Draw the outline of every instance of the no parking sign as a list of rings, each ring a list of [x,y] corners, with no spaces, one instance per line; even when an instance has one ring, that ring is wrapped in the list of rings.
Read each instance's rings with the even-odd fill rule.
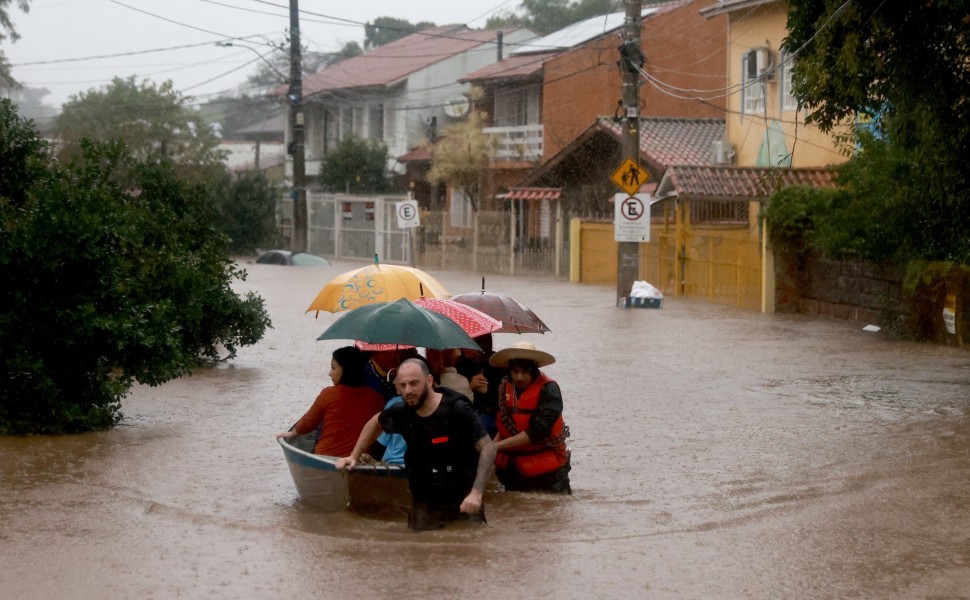
[[[614,198],[614,224],[615,242],[648,242],[650,238],[650,209],[651,199],[648,194],[631,195],[625,194],[616,194]]]
[[[420,226],[420,218],[418,208],[418,204],[416,200],[409,200],[405,201],[396,202],[395,205],[398,222],[398,227],[402,229],[411,228]]]

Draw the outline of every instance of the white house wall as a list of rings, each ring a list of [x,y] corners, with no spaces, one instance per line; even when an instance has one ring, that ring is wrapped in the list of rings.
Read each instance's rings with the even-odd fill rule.
[[[383,93],[361,92],[350,89],[333,91],[322,97],[310,97],[304,103],[306,143],[306,173],[311,176],[319,174],[324,138],[324,109],[330,109],[334,116],[337,139],[342,139],[352,133],[355,108],[359,116],[358,133],[367,138],[372,137],[370,111],[383,104],[383,140],[388,149],[389,168],[398,173],[404,172],[404,166],[395,160],[421,142],[429,139],[431,122],[435,119],[438,135],[453,119],[445,115],[444,108],[448,99],[461,95],[470,89],[470,85],[458,83],[458,79],[471,72],[485,67],[498,61],[497,46],[494,40],[415,72],[397,86],[386,88]],[[518,30],[505,35],[503,43],[506,47],[505,54],[525,40],[537,38],[535,34],[527,30]],[[287,161],[287,176],[292,174],[292,163]],[[292,133],[287,130],[287,143]]]

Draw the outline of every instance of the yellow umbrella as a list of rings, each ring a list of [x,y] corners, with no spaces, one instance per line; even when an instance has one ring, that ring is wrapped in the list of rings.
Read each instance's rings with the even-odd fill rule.
[[[422,297],[433,298],[446,298],[451,295],[438,281],[424,271],[404,266],[378,264],[375,256],[375,264],[338,275],[325,285],[305,312],[316,311],[338,312],[349,310],[377,302],[390,302],[403,298],[414,300]]]

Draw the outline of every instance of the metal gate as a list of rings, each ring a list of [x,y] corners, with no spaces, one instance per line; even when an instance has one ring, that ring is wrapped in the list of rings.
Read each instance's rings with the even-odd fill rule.
[[[398,228],[395,203],[406,200],[408,196],[356,196],[340,194],[307,193],[308,215],[308,252],[339,258],[355,258],[372,259],[376,253],[382,262],[404,264],[410,264],[412,257],[410,231]]]

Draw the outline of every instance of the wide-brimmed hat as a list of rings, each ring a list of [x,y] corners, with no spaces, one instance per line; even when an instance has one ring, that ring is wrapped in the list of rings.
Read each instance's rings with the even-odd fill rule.
[[[515,342],[511,347],[499,351],[490,357],[489,364],[496,367],[507,368],[510,360],[529,360],[535,362],[538,368],[556,363],[553,355],[536,349],[532,343],[527,341]]]

